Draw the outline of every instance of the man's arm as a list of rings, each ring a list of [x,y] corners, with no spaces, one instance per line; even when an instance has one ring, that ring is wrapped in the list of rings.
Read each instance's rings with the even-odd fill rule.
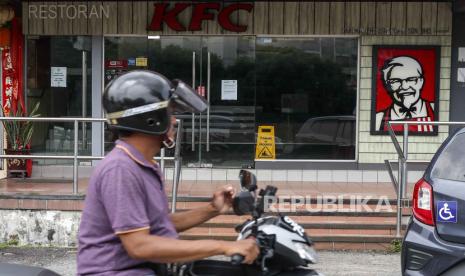
[[[183,212],[176,213],[170,215],[170,217],[178,233],[196,226],[203,223],[208,220],[220,214],[227,212],[231,208],[235,192],[232,186],[227,185],[217,190],[213,195],[212,201],[208,204],[203,207]]]
[[[138,231],[121,234],[118,235],[125,249],[132,258],[142,260],[164,263],[187,262],[217,255],[224,255],[231,256],[234,254],[242,254],[245,258],[244,263],[251,263],[255,260],[259,253],[255,240],[243,240],[234,242],[207,240],[188,241],[150,235],[148,228]]]
[[[182,232],[203,223],[216,216],[219,215],[219,211],[211,204],[206,204],[206,206],[186,211],[175,213],[170,215],[170,218],[173,223],[175,227],[177,232]]]

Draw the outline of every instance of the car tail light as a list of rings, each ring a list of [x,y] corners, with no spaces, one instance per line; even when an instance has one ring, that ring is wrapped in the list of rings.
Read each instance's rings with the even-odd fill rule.
[[[416,218],[423,223],[430,225],[435,225],[433,214],[433,193],[432,186],[423,179],[421,179],[414,185],[413,198],[413,213]]]

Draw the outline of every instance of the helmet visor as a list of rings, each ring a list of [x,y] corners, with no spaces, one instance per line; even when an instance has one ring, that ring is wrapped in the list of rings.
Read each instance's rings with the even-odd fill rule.
[[[207,109],[208,105],[205,99],[197,94],[191,87],[180,80],[176,80],[171,81],[175,86],[171,99],[171,104],[174,109],[174,112],[180,114],[188,112],[191,113],[199,113],[203,112]]]

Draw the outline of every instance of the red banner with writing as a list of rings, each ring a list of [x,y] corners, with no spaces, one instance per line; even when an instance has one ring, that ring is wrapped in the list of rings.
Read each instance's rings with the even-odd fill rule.
[[[18,105],[20,105],[23,116],[27,114],[25,109],[23,89],[23,71],[24,37],[22,34],[21,19],[17,17],[12,20],[11,31],[11,44],[9,48],[5,47],[2,51],[1,63],[2,69],[2,94],[3,98],[2,103],[3,114],[8,117],[11,113],[16,113]],[[31,176],[32,166],[32,160],[27,160],[27,175]],[[30,149],[30,145],[26,145],[26,148]]]
[[[2,104],[3,111],[5,116],[9,116],[11,110],[13,106],[13,102],[17,103],[14,99],[14,94],[18,96],[18,83],[15,79],[15,73],[14,73],[10,50],[6,48],[2,52],[2,89],[3,87],[2,95],[3,99]]]

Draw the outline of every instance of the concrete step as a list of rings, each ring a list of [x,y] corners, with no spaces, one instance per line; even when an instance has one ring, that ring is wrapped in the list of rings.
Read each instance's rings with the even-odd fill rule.
[[[306,233],[311,237],[317,237],[320,239],[323,237],[348,237],[354,235],[358,235],[371,238],[378,236],[391,236],[395,235],[395,227],[393,228],[370,229],[364,228],[305,228]],[[206,235],[228,237],[236,237],[237,235],[236,231],[232,228],[216,227],[204,227],[197,227],[188,230],[182,233],[182,235]]]
[[[352,194],[348,193],[342,199],[344,203],[351,203],[351,196],[357,197],[357,196],[361,197],[368,196],[368,204],[376,204],[380,200],[379,196],[371,194],[360,194],[356,193]],[[178,202],[208,202],[211,200],[211,196],[183,196],[178,194]],[[389,201],[390,204],[395,205],[397,201],[395,197],[391,198],[390,197],[383,199]],[[318,202],[319,199],[316,197],[312,197],[308,199],[313,203]],[[315,196],[335,195],[333,194],[335,193],[320,194],[317,193],[313,195]],[[281,200],[286,202],[290,202],[290,198],[281,198]],[[172,198],[170,193],[168,197],[170,201]],[[170,191],[166,186],[165,191],[170,192]],[[340,200],[336,197],[337,203]],[[336,195],[340,195],[337,192]],[[278,200],[279,202],[279,197]]]
[[[279,214],[286,216],[311,216],[311,217],[315,216],[319,216],[342,217],[340,216],[349,217],[396,217],[396,211],[382,211],[378,212],[372,211],[351,211],[342,209],[344,210],[332,210],[328,211],[324,210],[318,211],[296,210],[295,212],[279,212]],[[277,212],[266,212],[263,216],[270,215],[277,215]],[[179,209],[175,212],[181,212],[186,211],[186,209]],[[404,215],[409,215],[410,211],[405,210],[407,211],[403,212]],[[234,212],[228,212],[224,215],[234,215]],[[248,218],[245,215],[244,217]]]
[[[302,224],[319,224],[317,223],[325,224],[330,223],[353,224],[395,224],[396,220],[395,216],[362,216],[364,215],[356,216],[346,216],[341,214],[332,216],[306,215],[308,216],[292,214],[288,216]],[[211,223],[226,223],[237,224],[241,223],[250,218],[250,216],[237,216],[232,214],[230,215],[221,215],[214,218],[207,222]]]
[[[364,230],[396,230],[396,223],[373,223],[369,222],[363,223],[354,223],[340,222],[328,221],[323,223],[299,223],[303,228],[315,230],[315,229],[337,230],[355,230],[359,229]],[[197,226],[200,228],[227,228],[233,229],[240,223],[224,223],[208,222]],[[302,220],[294,218],[295,221],[300,222]],[[404,224],[403,228],[407,227]]]
[[[397,207],[393,201],[390,208],[386,208],[375,211],[376,207],[377,199],[373,199],[373,201],[366,205],[367,208],[363,208],[359,205],[344,201],[337,205],[331,210],[324,210],[310,211],[303,208],[295,210],[295,212],[281,212],[281,215],[287,215],[300,224],[315,243],[315,247],[319,250],[375,250],[388,251],[392,249],[391,242],[396,239],[396,217]],[[205,223],[185,232],[181,233],[181,238],[190,240],[203,239],[235,240],[238,234],[234,231],[235,227],[250,218],[250,216],[236,216],[232,212],[216,217]],[[179,211],[185,211],[189,209],[201,206],[206,203],[202,200],[202,202],[197,202],[187,201],[178,203]],[[404,216],[411,216],[411,209],[406,207],[402,212]],[[406,230],[406,225],[402,225],[402,232]],[[268,215],[277,215],[277,213],[268,213]]]
[[[345,216],[382,216],[386,217],[393,216],[395,217],[397,212],[397,204],[396,200],[391,200],[378,204],[378,199],[375,198],[370,200],[367,204],[360,204],[346,200],[329,204],[325,204],[321,202],[316,203],[313,200],[308,203],[300,205],[291,205],[287,203],[272,204],[269,209],[270,213],[280,211],[281,214],[291,215],[295,214],[301,216],[317,216],[321,215],[328,216],[336,216],[342,214]],[[176,203],[176,211],[181,211],[201,207],[211,200],[210,198],[181,198],[182,199]],[[411,208],[402,208],[402,214],[406,216],[411,215]]]

